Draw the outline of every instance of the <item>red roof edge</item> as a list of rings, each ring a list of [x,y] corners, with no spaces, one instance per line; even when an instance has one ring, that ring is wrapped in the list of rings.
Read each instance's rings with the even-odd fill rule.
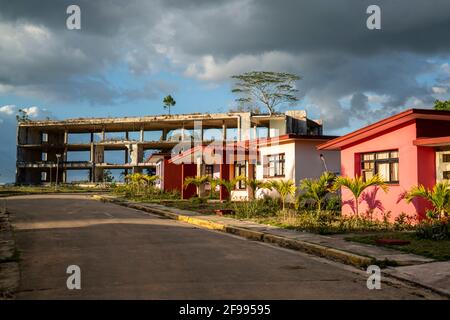
[[[446,111],[429,109],[416,109],[412,108],[414,109],[409,109],[387,118],[383,119],[372,124],[327,142],[322,144],[318,146],[318,150],[338,150],[342,147],[346,145],[346,142],[351,143],[358,141],[359,139],[352,141],[348,141],[355,138],[359,135],[384,127],[387,129],[396,126],[412,119],[416,119],[423,115],[423,116],[428,115],[445,116],[450,117],[450,112]],[[362,140],[365,137],[361,137]]]

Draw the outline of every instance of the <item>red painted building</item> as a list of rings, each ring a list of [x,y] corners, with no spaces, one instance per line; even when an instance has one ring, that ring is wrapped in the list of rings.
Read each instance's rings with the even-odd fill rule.
[[[341,156],[341,174],[348,177],[362,176],[364,180],[374,174],[379,174],[390,187],[387,193],[376,187],[371,187],[360,197],[359,212],[370,214],[379,219],[387,214],[392,221],[403,212],[417,218],[423,217],[429,204],[423,200],[415,200],[409,204],[404,200],[404,193],[417,184],[421,184],[429,188],[433,187],[435,183],[450,178],[450,112],[424,109],[410,109],[338,138],[329,141],[320,145],[318,150],[340,150]],[[342,189],[343,214],[353,214],[355,206],[353,197],[348,190]]]

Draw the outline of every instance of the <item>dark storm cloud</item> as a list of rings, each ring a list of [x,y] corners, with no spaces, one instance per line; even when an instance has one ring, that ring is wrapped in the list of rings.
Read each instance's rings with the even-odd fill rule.
[[[141,88],[117,88],[102,77],[106,71],[119,64],[125,64],[138,77],[147,72],[173,70],[209,82],[228,81],[230,75],[244,71],[265,69],[294,72],[304,76],[299,85],[300,93],[317,107],[328,128],[335,129],[348,126],[352,117],[357,118],[366,115],[370,121],[405,108],[412,98],[420,105],[430,105],[434,98],[433,93],[447,91],[449,74],[443,72],[437,81],[438,89],[417,81],[417,77],[440,69],[438,59],[449,59],[450,42],[446,41],[450,30],[450,0],[371,1],[340,0],[268,1],[235,0],[223,1],[191,0],[177,1],[76,1],[82,11],[82,31],[70,31],[65,28],[65,9],[72,1],[0,1],[0,91],[58,99],[85,100],[91,103],[109,104],[155,97],[159,92],[157,88],[145,85]],[[372,31],[366,28],[366,7],[377,3],[382,9],[382,30]],[[370,105],[370,95],[381,98],[377,112],[373,112]],[[345,97],[350,97],[352,113],[338,102]]]

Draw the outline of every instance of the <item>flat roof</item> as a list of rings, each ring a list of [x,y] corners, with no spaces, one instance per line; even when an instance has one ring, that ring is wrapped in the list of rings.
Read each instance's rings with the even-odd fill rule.
[[[179,129],[181,124],[185,123],[185,128],[190,129],[194,128],[194,121],[202,121],[203,128],[207,129],[208,127],[215,128],[219,127],[223,124],[229,127],[236,126],[237,122],[240,117],[250,117],[252,124],[261,125],[267,125],[270,120],[280,119],[286,116],[284,113],[268,114],[253,114],[249,112],[229,112],[227,113],[196,113],[168,115],[162,115],[135,117],[79,118],[60,120],[32,120],[19,123],[18,127],[41,127],[50,130],[57,130],[66,129],[72,132],[83,132],[87,130],[96,132],[100,132],[104,128],[112,131],[131,130],[139,131],[142,127],[144,130],[159,129]]]
[[[343,147],[374,135],[405,123],[412,120],[419,119],[441,120],[450,121],[450,112],[446,111],[429,109],[409,109],[395,115],[384,119],[362,128],[317,146],[319,150],[339,150]]]

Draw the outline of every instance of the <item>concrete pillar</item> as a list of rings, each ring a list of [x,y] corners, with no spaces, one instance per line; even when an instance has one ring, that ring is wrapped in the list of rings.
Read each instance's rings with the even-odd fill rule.
[[[167,136],[168,130],[164,128],[162,131],[162,141],[163,141],[167,140]]]
[[[237,141],[240,141],[241,139],[241,117],[239,116],[237,120]]]
[[[254,175],[254,173],[255,165],[247,161],[246,166],[247,179],[252,180],[256,178]],[[247,190],[248,198],[249,200],[253,200],[253,192],[251,188],[247,185]]]
[[[103,128],[102,127],[101,136],[101,141],[105,141],[106,137],[105,129]]]
[[[94,170],[94,182],[102,182],[103,180],[103,168],[95,167]]]
[[[253,128],[253,139],[257,140],[255,139],[259,138],[257,136],[257,125],[254,125]]]
[[[104,147],[99,145],[96,145],[94,149],[94,162],[97,163],[103,163],[104,161]]]
[[[68,144],[68,132],[66,129],[64,132],[64,144]]]
[[[226,141],[227,139],[227,127],[225,123],[225,121],[223,121],[222,128],[223,139],[221,140]]]
[[[133,165],[137,165],[142,162],[143,162],[143,158],[144,154],[143,150],[143,146],[136,143],[128,145],[128,150],[130,150],[130,158],[131,158],[129,162]]]
[[[141,128],[140,131],[140,142],[143,142],[144,140],[144,132],[145,134],[144,128]]]
[[[185,139],[185,127],[183,122],[181,132],[181,141],[184,141]]]
[[[205,163],[204,165],[202,159],[200,156],[197,160],[197,169],[196,167],[197,172],[196,176],[201,176],[205,175]],[[202,197],[206,196],[206,186],[205,184],[199,187],[199,197]]]
[[[95,151],[94,153],[95,148],[94,143],[91,142],[90,149],[90,162],[94,163],[95,162],[94,158],[95,160]]]

